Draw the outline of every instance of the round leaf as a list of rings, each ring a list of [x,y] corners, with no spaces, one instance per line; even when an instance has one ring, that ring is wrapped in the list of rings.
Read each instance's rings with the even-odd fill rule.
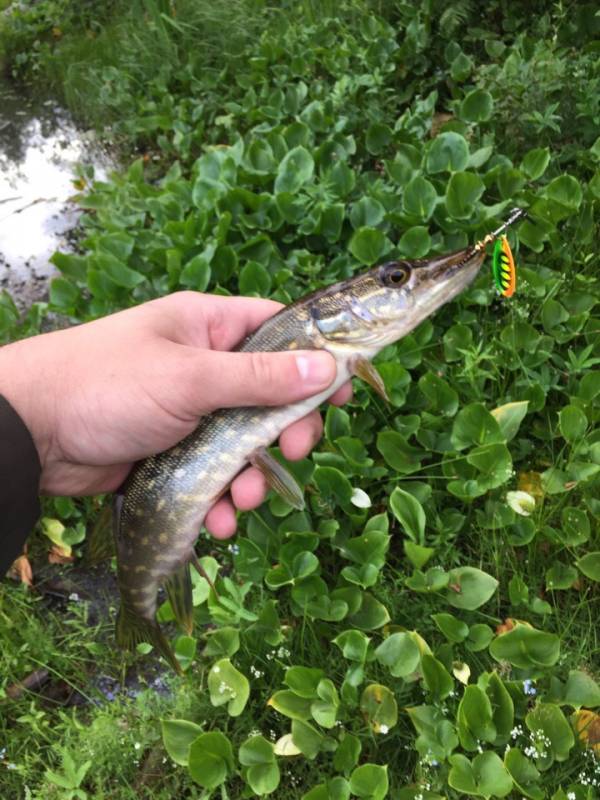
[[[369,227],[361,227],[355,233],[349,243],[349,249],[353,256],[360,262],[367,265],[372,265],[380,258],[384,251],[386,246],[386,240],[382,231],[378,229]]]
[[[403,205],[405,213],[423,221],[429,220],[435,208],[438,197],[435,188],[431,182],[417,174],[408,184],[405,189],[403,199]]]
[[[450,577],[447,595],[448,602],[455,607],[470,610],[475,610],[489,600],[498,586],[498,581],[488,574],[474,567],[462,567],[450,571]]]
[[[469,155],[469,150],[467,142],[464,137],[455,132],[443,132],[435,138],[428,152],[426,162],[426,168],[428,173],[433,174],[446,171],[451,172],[456,172],[464,170],[467,166]]]
[[[460,115],[462,119],[472,122],[482,122],[491,118],[494,105],[492,96],[487,90],[477,89],[468,93],[462,102],[460,108]]]
[[[450,215],[456,219],[469,219],[473,214],[475,209],[475,205],[483,193],[485,186],[483,182],[479,176],[470,172],[458,172],[452,175],[448,184],[446,194],[446,207]]]
[[[228,775],[233,769],[233,752],[229,739],[222,733],[218,731],[200,734],[192,743],[189,752],[189,761],[188,766],[191,777],[199,784],[206,789],[214,789],[225,781]]]

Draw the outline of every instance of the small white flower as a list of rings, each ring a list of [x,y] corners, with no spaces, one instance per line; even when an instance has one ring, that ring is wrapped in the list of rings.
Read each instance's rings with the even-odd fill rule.
[[[141,748],[141,744],[139,742],[135,742],[134,744],[134,748],[135,750],[139,750]]]
[[[350,501],[353,505],[359,508],[370,508],[372,504],[371,500],[368,494],[359,488],[354,488],[351,495]]]
[[[507,503],[515,512],[523,516],[530,516],[535,509],[535,498],[529,493],[522,491],[508,491],[506,497]]]
[[[220,671],[220,667],[215,665],[212,671],[215,673],[219,673]]]
[[[80,600],[80,596],[75,592],[73,592],[69,595],[68,599],[71,601],[75,602],[79,602]]]
[[[384,724],[380,726],[379,731],[382,734],[387,734],[389,731],[389,727],[386,725]]]

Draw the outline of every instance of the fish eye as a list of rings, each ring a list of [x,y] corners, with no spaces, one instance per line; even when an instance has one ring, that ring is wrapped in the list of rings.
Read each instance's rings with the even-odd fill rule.
[[[389,265],[384,269],[383,278],[385,283],[396,288],[400,287],[407,282],[410,276],[410,268],[406,265],[400,265],[395,263]]]

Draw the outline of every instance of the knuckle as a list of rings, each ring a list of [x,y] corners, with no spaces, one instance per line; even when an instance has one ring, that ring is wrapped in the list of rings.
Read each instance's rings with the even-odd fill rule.
[[[253,353],[250,362],[250,367],[253,379],[257,388],[265,390],[274,385],[277,381],[277,371],[274,367],[272,354],[260,353]]]

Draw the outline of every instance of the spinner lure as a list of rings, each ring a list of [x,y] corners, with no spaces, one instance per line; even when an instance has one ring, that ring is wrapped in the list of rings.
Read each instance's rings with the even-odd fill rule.
[[[507,228],[527,213],[521,209],[514,209],[506,222],[495,231],[489,234],[475,245],[475,250],[479,250],[490,242],[494,242],[494,248],[492,258],[492,270],[495,283],[498,290],[504,297],[511,297],[516,291],[516,270],[513,255],[507,238],[504,232]]]
[[[495,241],[492,259],[492,270],[495,283],[498,290],[504,297],[511,297],[514,293],[516,289],[516,271],[512,252],[506,236],[502,235],[503,236]]]

